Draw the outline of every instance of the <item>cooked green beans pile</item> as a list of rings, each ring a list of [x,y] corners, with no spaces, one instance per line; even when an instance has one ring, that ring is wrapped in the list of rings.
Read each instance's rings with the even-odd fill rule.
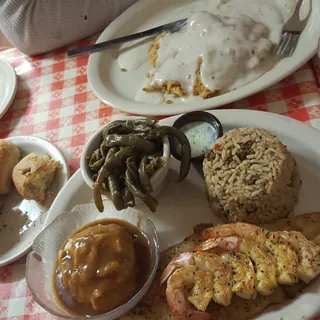
[[[187,176],[190,169],[191,161],[191,151],[189,142],[185,135],[178,129],[168,126],[158,126],[156,120],[144,119],[137,119],[139,120],[114,121],[107,125],[103,131],[101,144],[87,160],[94,182],[94,201],[97,208],[102,213],[104,209],[102,198],[102,194],[112,199],[115,206],[118,211],[126,208],[135,206],[135,198],[141,198],[142,200],[152,212],[155,212],[158,202],[151,194],[153,191],[151,180],[152,175],[161,167],[165,165],[163,156],[163,145],[162,138],[168,135],[171,147],[177,141],[181,147],[181,162],[178,182],[180,182]]]

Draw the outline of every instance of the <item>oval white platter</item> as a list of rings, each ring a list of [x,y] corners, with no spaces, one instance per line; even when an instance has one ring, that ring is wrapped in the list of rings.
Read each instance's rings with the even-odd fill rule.
[[[144,66],[134,71],[122,72],[118,64],[119,47],[111,48],[102,52],[91,54],[88,64],[88,81],[93,91],[102,101],[116,109],[133,114],[148,115],[170,115],[199,110],[214,108],[239,100],[262,90],[278,82],[295,71],[305,63],[316,53],[318,41],[320,34],[320,25],[318,21],[320,14],[320,2],[316,0],[305,0],[307,11],[309,7],[307,2],[311,1],[312,9],[305,29],[301,35],[296,51],[292,57],[281,60],[274,68],[252,83],[239,89],[207,100],[197,99],[182,103],[178,100],[171,104],[164,103],[156,105],[136,102],[134,98],[146,74],[150,68]],[[182,8],[191,4],[195,6],[200,0],[140,0],[127,10],[104,30],[97,42],[101,42],[143,30],[182,18],[186,18]],[[147,55],[148,48],[146,45],[145,50]]]
[[[299,202],[294,214],[300,214],[309,212],[320,211],[319,187],[320,183],[320,131],[292,119],[274,114],[256,111],[238,110],[216,110],[210,112],[219,118],[224,128],[225,132],[234,128],[249,126],[266,128],[276,135],[288,148],[297,161],[303,183],[301,189]],[[167,184],[157,198],[160,204],[156,213],[152,214],[146,211],[144,207],[140,207],[154,223],[159,233],[160,247],[163,250],[182,241],[187,236],[193,233],[193,227],[198,224],[211,222],[218,223],[219,221],[210,211],[204,190],[204,181],[198,170],[192,167],[187,179],[182,184],[176,184],[179,168],[179,163],[172,158]],[[320,278],[308,287],[307,290],[296,299],[283,306],[268,310],[255,319],[261,320],[272,320],[277,319],[290,320],[311,319],[320,312]],[[61,191],[48,212],[45,227],[59,215],[71,210],[75,205],[93,202],[92,191],[86,184],[79,169]],[[160,121],[160,125],[172,125],[176,117],[171,117]]]
[[[2,117],[6,112],[10,106],[15,96],[17,88],[17,79],[16,74],[13,67],[6,60],[0,59],[0,120]]]
[[[0,197],[0,201],[2,205],[0,212],[0,267],[10,263],[22,256],[30,249],[33,242],[36,237],[43,229],[44,218],[49,206],[50,206],[58,193],[70,177],[68,164],[62,152],[57,147],[46,140],[38,137],[24,136],[16,136],[5,139],[16,145],[21,150],[21,158],[31,153],[35,153],[41,155],[49,155],[52,159],[61,163],[62,168],[55,178],[53,184],[48,192],[48,197],[45,208],[33,200],[24,200],[13,187],[11,193],[8,195]]]

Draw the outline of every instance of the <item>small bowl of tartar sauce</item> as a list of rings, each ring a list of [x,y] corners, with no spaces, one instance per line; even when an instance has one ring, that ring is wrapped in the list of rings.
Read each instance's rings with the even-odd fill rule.
[[[202,162],[206,153],[213,148],[216,140],[223,135],[223,128],[218,118],[210,113],[202,111],[197,111],[193,112],[187,113],[180,117],[174,122],[173,126],[183,132],[189,140],[191,149],[191,162],[196,163]],[[171,150],[175,158],[180,159],[180,151],[177,145],[173,145]]]

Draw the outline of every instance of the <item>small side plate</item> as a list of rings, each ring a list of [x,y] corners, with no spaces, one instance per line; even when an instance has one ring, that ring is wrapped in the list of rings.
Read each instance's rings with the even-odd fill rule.
[[[6,60],[0,59],[0,120],[2,117],[6,112],[10,106],[15,96],[17,88],[17,79],[16,74],[13,68]]]
[[[42,138],[26,136],[18,136],[6,139],[17,146],[21,152],[21,158],[31,153],[35,153],[41,155],[49,155],[52,159],[60,162],[62,167],[55,179],[48,193],[48,197],[46,207],[41,206],[37,202],[30,200],[26,200],[21,197],[14,188],[9,195],[0,197],[1,206],[0,211],[0,267],[9,264],[22,256],[30,249],[33,242],[36,237],[43,229],[43,222],[47,212],[56,196],[60,190],[67,181],[69,177],[69,168],[66,159],[60,150],[48,141]]]

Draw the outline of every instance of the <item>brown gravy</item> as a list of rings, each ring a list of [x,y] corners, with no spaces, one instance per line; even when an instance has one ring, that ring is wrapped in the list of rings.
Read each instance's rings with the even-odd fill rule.
[[[137,227],[125,221],[117,219],[103,219],[86,225],[74,233],[61,248],[56,263],[53,279],[55,295],[60,304],[69,314],[77,316],[90,316],[102,314],[112,310],[130,300],[141,288],[145,283],[151,271],[151,253],[147,238]],[[92,298],[98,292],[99,298],[96,304]],[[133,270],[130,274],[131,266]]]

